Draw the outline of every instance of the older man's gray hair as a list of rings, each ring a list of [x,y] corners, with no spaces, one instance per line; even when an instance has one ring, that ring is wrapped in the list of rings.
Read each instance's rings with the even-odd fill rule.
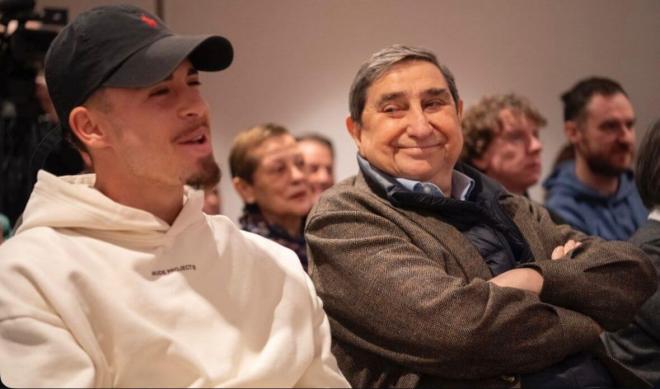
[[[434,53],[425,49],[396,44],[379,51],[372,55],[369,60],[362,64],[351,86],[349,97],[349,108],[352,120],[356,123],[362,125],[361,116],[366,103],[367,93],[368,88],[379,78],[397,63],[416,60],[429,62],[437,67],[443,75],[448,85],[450,93],[456,105],[458,104],[459,96],[454,77],[450,70],[444,65],[439,63]]]

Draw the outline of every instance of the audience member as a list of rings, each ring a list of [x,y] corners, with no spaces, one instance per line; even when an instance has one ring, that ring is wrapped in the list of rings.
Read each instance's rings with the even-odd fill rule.
[[[209,215],[216,215],[221,214],[222,199],[217,185],[218,184],[204,187],[204,199],[203,212]]]
[[[330,188],[308,216],[306,235],[310,257],[309,273],[317,287],[333,329],[333,350],[341,368],[354,387],[514,387],[523,373],[522,386],[535,388],[612,387],[616,385],[645,385],[628,370],[607,370],[589,350],[600,345],[599,357],[612,366],[599,339],[602,329],[615,330],[628,323],[656,286],[654,270],[643,252],[626,242],[607,242],[552,223],[546,211],[524,197],[511,194],[494,181],[457,160],[464,144],[460,124],[462,105],[453,76],[430,51],[396,45],[374,54],[359,70],[351,87],[347,127],[357,146],[360,173]]]
[[[335,180],[334,173],[334,149],[331,141],[327,138],[318,134],[309,134],[297,138],[301,150],[304,158],[307,177],[313,193],[313,203],[317,202],[322,192],[334,185]]]
[[[275,241],[295,251],[305,269],[307,268],[307,257],[303,230],[305,218],[312,205],[312,196],[304,170],[304,162],[302,154],[295,139],[286,128],[275,124],[265,124],[251,128],[237,135],[231,147],[229,161],[233,185],[245,204],[240,221],[241,228]]]
[[[202,190],[204,194],[202,211],[208,215],[216,215],[221,214],[221,199],[218,187],[221,177],[220,170],[218,169],[218,174],[208,177],[195,177],[190,181],[186,183],[197,190]],[[200,181],[200,179],[204,179],[205,181]]]
[[[655,385],[660,385],[660,291],[656,291],[654,295],[646,301],[631,324],[616,332],[609,332],[604,335],[605,343],[609,352],[617,359],[634,370],[638,375]],[[652,210],[648,218],[648,222],[644,225],[632,236],[631,241],[647,253],[655,266],[656,271],[660,276],[660,121],[657,121],[645,136],[641,144],[636,165],[636,184],[644,204]]]
[[[610,79],[593,77],[581,81],[561,96],[564,106],[564,127],[567,138],[574,148],[575,158],[559,164],[544,184],[547,191],[545,205],[574,227],[588,234],[597,235],[609,240],[626,240],[639,228],[646,218],[648,211],[644,206],[635,187],[630,167],[633,161],[635,142],[635,113],[626,93],[618,83]]]
[[[461,159],[502,184],[510,192],[521,195],[526,195],[529,188],[537,183],[541,174],[541,155],[542,145],[539,138],[539,129],[546,125],[546,120],[526,98],[512,93],[504,95],[496,95],[484,97],[475,105],[466,111],[462,121],[462,127],[465,141]]]
[[[226,217],[203,215],[201,195],[183,186],[195,176],[218,175],[211,148],[208,108],[200,92],[198,71],[218,71],[228,67],[232,59],[232,45],[221,36],[182,36],[173,34],[157,17],[132,5],[98,7],[82,13],[57,36],[46,57],[46,79],[65,134],[90,155],[96,174],[60,177],[41,171],[16,235],[0,246],[0,375],[4,384],[11,387],[330,387],[347,385],[330,351],[329,324],[310,281],[290,250],[253,234],[241,232]]]

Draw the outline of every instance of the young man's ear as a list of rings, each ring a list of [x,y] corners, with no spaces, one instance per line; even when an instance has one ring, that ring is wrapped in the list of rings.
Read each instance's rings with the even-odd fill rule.
[[[569,120],[564,122],[564,130],[566,137],[571,144],[575,144],[578,143],[581,134],[576,121],[572,120]]]
[[[106,146],[105,134],[98,124],[98,119],[86,106],[78,106],[71,111],[69,117],[69,126],[76,137],[89,149],[101,148]]]
[[[351,116],[350,115],[345,119],[346,127],[350,135],[353,139],[358,149],[358,151],[360,151],[361,145],[361,126],[353,120]]]
[[[250,184],[243,179],[239,177],[232,178],[232,183],[235,189],[246,204],[254,204],[256,201],[255,191],[253,185]]]

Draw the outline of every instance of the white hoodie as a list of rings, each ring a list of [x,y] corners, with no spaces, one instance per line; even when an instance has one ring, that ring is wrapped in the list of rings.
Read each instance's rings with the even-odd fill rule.
[[[150,213],[118,204],[93,188],[94,175],[57,177],[41,171],[17,234],[0,247],[0,377],[7,386],[38,387],[347,387],[348,383],[341,374],[330,351],[330,335],[327,317],[309,279],[292,251],[256,235],[240,231],[225,217],[203,215],[201,192],[186,191],[184,207],[171,226]]]

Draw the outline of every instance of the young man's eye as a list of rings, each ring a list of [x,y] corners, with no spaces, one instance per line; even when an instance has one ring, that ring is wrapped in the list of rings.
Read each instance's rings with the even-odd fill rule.
[[[193,79],[189,81],[188,84],[192,86],[198,86],[202,84],[200,80],[198,79]]]
[[[150,92],[149,96],[161,96],[167,94],[169,91],[169,89],[165,88],[159,88]]]

